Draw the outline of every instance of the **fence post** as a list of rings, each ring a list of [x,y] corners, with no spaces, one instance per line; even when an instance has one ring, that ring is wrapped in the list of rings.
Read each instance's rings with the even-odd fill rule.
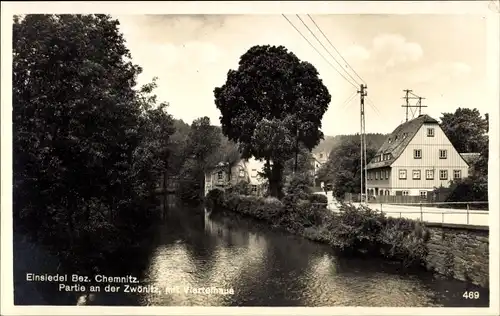
[[[402,212],[398,212],[400,213],[400,218],[402,218]]]
[[[442,211],[442,223],[444,223],[444,211]]]
[[[383,212],[382,205],[383,204],[381,201],[380,206],[380,212]]]
[[[469,223],[469,203],[465,204],[467,205],[467,226]]]
[[[420,206],[420,210],[421,216],[420,220],[423,221],[423,215],[422,202],[421,201],[419,202]]]

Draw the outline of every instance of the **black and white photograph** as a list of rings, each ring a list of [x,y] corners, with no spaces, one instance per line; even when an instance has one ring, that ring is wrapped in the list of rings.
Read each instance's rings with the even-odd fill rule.
[[[498,33],[499,1],[476,1],[479,9],[433,13],[338,12],[304,4],[302,11],[270,0],[269,13],[237,11],[221,13],[225,2],[208,2],[216,9],[192,11],[168,10],[168,2],[148,3],[148,13],[137,3],[118,2],[101,10],[97,2],[83,10],[60,11],[56,2],[33,13],[2,2],[2,47],[2,88],[2,315],[24,307],[67,307],[66,314],[82,307],[263,307],[400,308],[401,313],[411,313],[403,308],[464,308],[486,316],[498,314],[498,112]],[[241,1],[248,10],[252,3]]]

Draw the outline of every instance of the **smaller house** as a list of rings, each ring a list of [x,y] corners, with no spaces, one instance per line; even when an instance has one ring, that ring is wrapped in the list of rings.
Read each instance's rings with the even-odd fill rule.
[[[255,195],[261,195],[265,192],[266,184],[265,180],[257,174],[262,171],[264,167],[264,162],[251,158],[249,159],[241,159],[231,167],[227,164],[221,162],[205,173],[205,195],[211,190],[216,188],[222,190],[235,185],[240,182],[244,181],[250,184],[251,193]]]
[[[322,151],[323,152],[314,153],[313,156],[317,162],[321,165],[327,162],[329,155],[329,153]]]

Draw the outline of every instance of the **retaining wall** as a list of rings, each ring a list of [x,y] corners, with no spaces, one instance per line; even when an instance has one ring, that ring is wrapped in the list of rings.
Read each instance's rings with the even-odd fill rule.
[[[489,287],[489,226],[479,226],[433,223],[425,223],[431,232],[430,239],[427,244],[429,252],[426,261],[427,268],[435,271],[441,274],[465,281],[469,281],[477,285],[484,287]]]

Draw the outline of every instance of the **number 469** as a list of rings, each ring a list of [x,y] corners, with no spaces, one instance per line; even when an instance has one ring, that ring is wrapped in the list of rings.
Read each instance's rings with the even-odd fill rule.
[[[462,296],[466,299],[479,299],[480,295],[481,294],[477,291],[465,291]]]

